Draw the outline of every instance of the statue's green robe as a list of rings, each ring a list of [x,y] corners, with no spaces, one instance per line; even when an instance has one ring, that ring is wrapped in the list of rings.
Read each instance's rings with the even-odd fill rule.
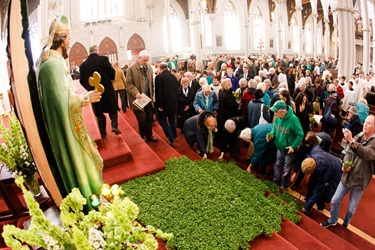
[[[73,187],[78,187],[83,195],[88,201],[88,207],[91,208],[89,198],[93,194],[99,194],[100,188],[103,183],[102,177],[103,163],[102,159],[99,154],[95,143],[87,131],[82,118],[82,104],[83,98],[75,93],[75,89],[65,61],[61,55],[54,50],[48,50],[44,52],[37,69],[39,100],[40,98],[44,118],[52,148],[58,166],[58,170],[62,177],[66,193],[70,193]]]

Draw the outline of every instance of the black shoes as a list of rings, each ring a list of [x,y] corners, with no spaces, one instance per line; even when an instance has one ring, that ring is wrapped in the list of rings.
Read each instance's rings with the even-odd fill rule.
[[[153,142],[157,142],[158,140],[158,138],[151,136],[147,137],[147,140]]]
[[[116,128],[112,128],[112,132],[113,132],[117,135],[121,134],[121,131],[120,130]]]
[[[159,139],[153,136],[151,136],[145,137],[147,136],[142,136],[140,137],[144,140],[142,141],[148,142],[146,141],[157,142],[158,140]]]
[[[322,222],[319,224],[325,228],[332,226],[335,226],[337,224],[335,223],[329,223],[329,221],[327,220]]]

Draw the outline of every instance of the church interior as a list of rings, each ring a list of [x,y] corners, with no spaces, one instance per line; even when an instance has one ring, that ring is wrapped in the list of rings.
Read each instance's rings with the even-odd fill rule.
[[[44,120],[42,113],[38,108],[37,65],[51,32],[50,26],[54,17],[64,15],[70,20],[70,47],[65,61],[77,95],[84,95],[87,91],[80,82],[80,67],[90,55],[92,46],[97,45],[99,55],[106,56],[111,64],[117,62],[124,71],[139,61],[141,51],[147,50],[150,54],[148,63],[152,66],[154,79],[162,63],[175,62],[171,69],[182,78],[188,71],[199,75],[209,68],[213,68],[215,77],[222,70],[212,66],[212,62],[222,57],[230,60],[235,70],[235,62],[242,66],[252,62],[261,72],[265,63],[275,69],[313,67],[310,74],[315,74],[315,66],[322,71],[316,78],[330,76],[330,82],[345,75],[348,82],[360,75],[368,89],[362,94],[368,104],[370,115],[375,115],[375,79],[373,70],[375,41],[372,22],[375,16],[375,1],[371,0],[157,0],[56,0],[0,0],[0,106],[1,126],[10,127],[13,112],[20,123],[37,170],[36,175],[41,195],[34,197],[40,208],[51,221],[58,221],[59,207],[67,194],[60,189],[62,181],[53,170],[53,146],[46,146],[48,135],[39,127]],[[95,112],[90,105],[81,109],[83,122],[96,147],[103,163],[102,178],[104,183],[110,185],[120,185],[131,180],[165,171],[168,160],[185,157],[193,161],[205,161],[200,153],[186,142],[182,130],[178,127],[175,141],[170,141],[155,115],[152,130],[157,142],[147,141],[139,135],[139,123],[132,108],[118,112],[118,127],[120,134],[110,132],[111,119],[106,115],[107,131],[105,137],[98,126]],[[375,218],[371,208],[374,203],[375,177],[374,174],[360,201],[353,219],[348,227],[341,226],[349,201],[348,195],[343,201],[338,223],[335,227],[323,228],[319,223],[330,218],[330,204],[321,211],[315,207],[308,213],[296,212],[301,218],[297,224],[283,217],[280,231],[256,237],[248,244],[254,249],[375,249],[375,224],[370,222]],[[15,179],[2,160],[0,151],[0,234],[6,224],[22,229],[30,227],[31,216],[21,190],[15,183]],[[224,154],[223,161],[233,163],[246,174],[249,164],[248,154],[249,142],[239,141],[239,155]],[[339,157],[342,150],[343,130],[345,117],[339,117],[337,126],[332,137],[332,155]],[[300,204],[305,204],[309,179],[305,177],[299,189],[288,188],[285,192],[290,194]],[[250,171],[261,181],[272,181],[274,165],[270,164],[265,175]],[[217,162],[222,152],[215,143],[214,151],[207,156],[209,161]],[[319,122],[311,125],[311,131],[320,132],[323,125]],[[0,236],[0,249],[12,249]],[[158,249],[169,249],[165,241],[158,240]],[[4,144],[6,138],[0,134],[0,143]],[[189,64],[194,61],[194,69],[190,71]],[[322,110],[318,108],[317,117],[323,115]],[[212,246],[210,249],[225,249]]]

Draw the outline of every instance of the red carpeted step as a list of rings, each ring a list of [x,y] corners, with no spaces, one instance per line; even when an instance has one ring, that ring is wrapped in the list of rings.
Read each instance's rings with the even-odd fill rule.
[[[152,150],[148,144],[144,142],[136,131],[131,127],[127,121],[119,116],[119,128],[122,132],[121,136],[125,141],[129,147],[132,152],[133,160],[129,162],[120,164],[110,168],[105,168],[103,174],[103,178],[105,183],[113,184],[116,183],[122,183],[128,180],[154,173],[159,171],[165,169],[165,165],[163,160]],[[154,144],[158,144],[158,142]]]
[[[92,138],[96,143],[99,149],[102,147],[103,147],[103,142],[101,136],[100,131],[98,126],[96,117],[92,109],[92,105],[85,107],[82,108],[82,115],[84,122],[85,125],[88,131]]]
[[[326,249],[330,249],[330,248],[311,235],[295,224],[287,219],[284,219],[282,225],[282,229],[280,233],[279,234],[289,242],[299,249],[321,249],[319,250]]]
[[[302,218],[301,220],[297,225],[311,235],[327,246],[332,249],[346,249],[344,250],[358,249],[356,246],[351,244],[330,231],[324,228],[318,223],[307,216],[302,214]]]
[[[117,135],[111,131],[111,126],[107,126],[107,136],[102,140],[104,145],[100,148],[98,148],[100,154],[103,159],[104,163],[104,168],[109,168],[121,164],[132,161],[133,159],[132,151],[124,139],[124,134],[129,133],[125,129],[123,134]],[[119,116],[119,123],[125,123],[124,119]],[[107,124],[110,124],[110,120],[107,116]]]
[[[375,245],[358,235],[346,228],[339,224],[335,225],[337,226],[325,228],[324,229],[329,231],[333,233],[346,241],[360,249],[373,249],[375,250]],[[321,213],[315,210],[311,210],[313,211],[307,216],[309,217],[313,220],[317,222],[318,224],[328,219],[328,217]]]
[[[291,250],[298,249],[293,245],[285,239],[278,234],[274,232],[271,237],[267,237],[263,235],[258,237],[251,242],[250,243],[251,249],[254,250],[265,250],[263,249],[272,250]]]
[[[168,145],[168,140],[163,133],[161,128],[158,123],[155,123],[155,124],[153,128],[153,136],[157,137],[160,140],[156,143],[152,142],[146,142],[149,146],[160,158],[164,162],[168,160],[172,157],[179,157],[182,155],[178,152],[173,148],[180,143],[181,138],[178,137],[176,142],[173,143],[173,146]],[[126,121],[133,129],[137,135],[136,136],[140,138],[140,136],[138,132],[138,124],[135,116],[132,110],[128,109],[127,113],[120,112],[122,119],[126,119]]]
[[[364,232],[374,238],[375,238],[375,223],[367,223],[370,221],[375,222],[375,214],[373,211],[375,204],[374,200],[375,194],[375,179],[372,178],[369,185],[364,192],[358,205],[355,213],[350,223],[350,224]],[[344,218],[347,210],[349,201],[350,195],[346,195],[341,204],[340,214],[340,218]],[[329,212],[329,206],[328,209]]]

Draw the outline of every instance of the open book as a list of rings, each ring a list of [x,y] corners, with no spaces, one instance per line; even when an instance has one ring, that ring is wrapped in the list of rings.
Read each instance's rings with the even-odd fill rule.
[[[134,105],[140,109],[143,110],[144,108],[151,100],[148,96],[143,93],[141,94],[142,98],[140,99],[135,99],[133,102]]]

